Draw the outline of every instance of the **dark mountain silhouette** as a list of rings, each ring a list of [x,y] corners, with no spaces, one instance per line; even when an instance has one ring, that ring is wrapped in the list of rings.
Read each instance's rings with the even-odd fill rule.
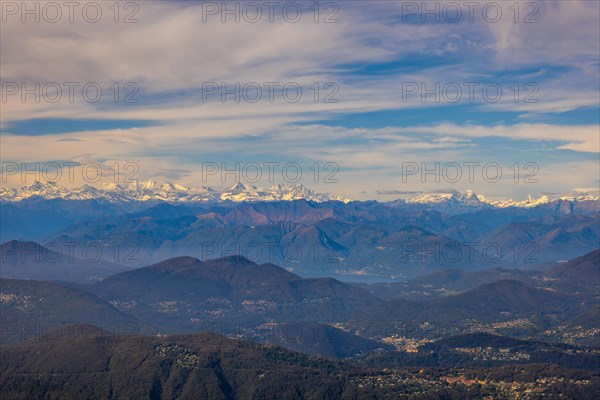
[[[191,257],[179,257],[146,267],[114,275],[90,287],[90,291],[115,304],[121,309],[143,320],[152,321],[169,332],[186,331],[199,331],[205,322],[220,321],[231,323],[258,324],[271,320],[283,322],[312,321],[342,321],[379,301],[376,297],[358,287],[329,278],[304,279],[272,264],[256,264],[239,255],[203,262]]]
[[[545,271],[544,275],[555,280],[552,282],[553,286],[566,291],[582,291],[597,295],[600,287],[600,248],[583,256],[555,266]]]
[[[361,337],[331,326],[317,323],[285,323],[277,326],[273,329],[269,342],[292,350],[308,354],[338,358],[342,358],[353,357],[358,355],[376,350],[394,350],[393,346],[380,342]]]
[[[2,347],[2,368],[0,372],[0,396],[5,399],[28,399],[40,397],[69,399],[94,398],[113,398],[186,399],[199,398],[222,399],[257,399],[324,398],[331,399],[380,398],[387,393],[392,396],[390,388],[361,388],[352,377],[373,375],[372,370],[308,356],[274,347],[269,347],[248,342],[232,340],[213,334],[203,334],[160,337],[127,336],[121,337],[98,331],[74,337],[54,335],[60,339],[22,343],[18,345]]]
[[[443,269],[410,280],[406,282],[382,283],[376,283],[365,286],[369,291],[382,299],[389,300],[397,298],[419,301],[451,295],[474,289],[478,286],[506,279],[517,280],[532,285],[540,285],[541,281],[534,279],[541,274],[541,271],[497,268],[473,271],[454,269]]]
[[[0,305],[0,320],[2,328],[1,343],[10,343],[40,337],[66,324],[75,324],[89,323],[110,331],[119,333],[146,332],[152,331],[151,327],[123,313],[105,301],[83,290],[54,283],[26,280],[0,279],[1,300]]]
[[[531,287],[522,282],[513,280],[503,280],[485,284],[467,292],[428,301],[418,302],[403,300],[391,300],[376,305],[353,319],[351,325],[358,327],[366,336],[382,336],[400,330],[399,326],[409,326],[409,335],[431,335],[443,336],[454,331],[460,333],[469,328],[474,323],[486,323],[516,320],[525,318],[530,321],[534,330],[539,330],[561,320],[565,321],[585,309],[586,303],[581,299],[561,293]],[[424,322],[433,326],[430,332],[420,327]]]

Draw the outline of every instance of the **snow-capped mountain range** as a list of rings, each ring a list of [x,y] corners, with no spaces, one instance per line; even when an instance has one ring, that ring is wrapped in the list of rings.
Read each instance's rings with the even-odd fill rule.
[[[153,180],[148,180],[125,185],[115,184],[104,185],[99,188],[87,185],[77,188],[67,188],[52,182],[41,183],[37,181],[20,189],[0,188],[0,200],[12,202],[23,200],[35,196],[47,199],[60,198],[70,200],[103,199],[113,203],[126,203],[155,200],[173,202],[218,202],[222,201],[243,202],[268,201],[288,201],[302,199],[317,202],[338,201],[347,202],[351,201],[342,197],[314,191],[300,184],[294,185],[277,184],[265,189],[256,186],[240,183],[224,189],[217,189],[210,187],[193,188],[171,183],[160,183]],[[400,199],[386,203],[393,206],[405,205],[418,207],[423,206],[439,206],[445,209],[476,208],[498,207],[496,208],[516,207],[531,208],[557,200],[580,201],[600,201],[600,196],[586,192],[577,192],[566,195],[541,196],[536,199],[530,195],[523,200],[517,201],[512,199],[492,200],[468,190],[464,192],[433,193],[423,194],[410,199]]]
[[[501,208],[516,207],[530,208],[549,203],[553,201],[561,200],[572,201],[600,201],[600,196],[586,192],[582,192],[567,194],[543,195],[535,199],[532,195],[528,195],[525,199],[518,201],[511,199],[495,200],[489,199],[482,195],[477,195],[471,190],[467,190],[463,192],[435,193],[424,194],[407,200],[404,200],[405,204],[421,204],[425,205],[438,204],[443,204],[447,207],[484,207],[489,206]]]
[[[302,199],[318,202],[335,201],[350,201],[341,197],[317,192],[302,185],[273,185],[266,189],[241,183],[236,184],[223,190],[208,187],[194,188],[187,187],[172,183],[159,183],[153,180],[148,180],[125,185],[115,184],[108,184],[98,188],[88,185],[77,188],[67,188],[52,182],[41,183],[37,181],[20,189],[0,188],[0,200],[14,202],[36,196],[48,199],[60,198],[70,200],[104,199],[112,203],[156,200],[174,202],[212,202],[227,201],[240,202],[263,201],[288,201]]]

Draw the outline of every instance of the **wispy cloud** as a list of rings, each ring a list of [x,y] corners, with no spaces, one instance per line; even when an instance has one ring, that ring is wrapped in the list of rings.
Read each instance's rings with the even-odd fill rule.
[[[202,4],[183,2],[139,2],[138,24],[115,24],[108,18],[94,25],[78,19],[75,23],[39,24],[10,21],[1,25],[2,82],[50,83],[55,82],[96,82],[106,91],[102,101],[92,103],[77,95],[73,102],[24,101],[16,94],[3,101],[0,123],[3,159],[35,161],[62,159],[137,160],[146,175],[193,182],[198,179],[197,167],[204,160],[295,160],[337,163],[348,178],[342,194],[378,193],[395,186],[384,181],[398,178],[398,167],[404,161],[445,161],[475,159],[545,159],[553,165],[583,165],[592,178],[580,179],[582,188],[598,180],[598,170],[589,169],[590,156],[599,153],[599,123],[597,113],[599,87],[600,25],[597,18],[600,3],[582,1],[538,2],[537,23],[515,23],[509,3],[502,3],[504,17],[496,23],[486,22],[479,13],[471,23],[464,18],[457,23],[421,23],[403,18],[402,2],[370,2],[368,9],[358,2],[339,2],[338,23],[314,23],[310,17],[290,24],[278,16],[274,22],[244,23],[222,23],[216,18],[203,23]],[[305,93],[298,102],[285,101],[280,95],[271,103],[264,94],[260,102],[221,100],[217,95],[203,100],[203,86],[207,82],[234,84],[274,82],[300,84]],[[428,87],[473,83],[501,85],[504,95],[496,102],[483,99],[480,92],[472,101],[466,91],[457,103],[416,94],[406,97],[406,83],[418,83]],[[50,130],[50,124],[35,125],[34,136],[10,135],[33,119],[73,120],[77,129]],[[113,83],[136,83],[138,103],[114,102]],[[314,101],[314,83],[336,83],[339,102],[323,102],[327,91],[320,87],[319,101]],[[526,101],[528,83],[535,83],[534,103]],[[559,173],[553,178],[558,186],[569,176]],[[505,191],[525,190],[504,185]],[[518,97],[516,101],[513,84],[517,83]],[[358,122],[352,122],[356,115],[365,116]],[[423,115],[418,123],[410,120]]]

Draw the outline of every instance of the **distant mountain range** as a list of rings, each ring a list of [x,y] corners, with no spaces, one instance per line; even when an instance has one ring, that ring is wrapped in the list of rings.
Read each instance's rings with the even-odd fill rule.
[[[494,268],[472,271],[453,269],[444,269],[412,279],[407,282],[377,283],[365,285],[372,293],[383,299],[390,299],[423,300],[444,297],[473,289],[481,285],[503,280],[517,280],[532,286],[572,293],[585,294],[596,297],[600,291],[600,250],[596,250],[583,256],[564,263],[552,264],[552,267],[539,266],[543,269],[518,269]]]
[[[34,197],[49,199],[84,200],[101,199],[114,203],[124,203],[154,201],[163,201],[185,203],[209,203],[229,201],[238,202],[307,200],[317,202],[338,201],[349,202],[350,200],[342,197],[314,191],[300,184],[286,185],[281,184],[273,185],[266,189],[248,184],[238,183],[224,189],[218,189],[210,187],[192,188],[173,183],[159,183],[153,180],[125,184],[107,184],[98,188],[87,184],[78,188],[67,188],[52,182],[37,182],[17,189],[9,188],[0,188],[0,201],[14,202]],[[464,192],[456,192],[421,194],[411,199],[390,201],[390,206],[409,206],[416,207],[431,206],[441,211],[454,212],[467,208],[472,209],[518,207],[529,208],[561,200],[582,202],[589,201],[600,201],[600,196],[596,193],[583,192],[566,194],[545,195],[535,198],[530,195],[520,202],[510,199],[492,200],[468,190]]]
[[[34,242],[22,242],[14,240],[0,245],[0,274],[2,278],[43,280],[56,281],[63,281],[80,284],[89,284],[100,280],[116,273],[128,270],[126,266],[98,259],[80,259],[66,248],[46,248]]]
[[[438,204],[445,203],[449,208],[453,205],[461,207],[471,206],[472,207],[480,207],[486,205],[494,206],[502,208],[507,207],[524,207],[526,208],[533,207],[556,200],[576,200],[580,201],[593,200],[598,200],[600,197],[587,194],[582,194],[575,196],[555,195],[551,198],[545,195],[535,198],[529,195],[523,201],[516,201],[511,199],[501,200],[491,200],[482,195],[478,195],[470,190],[463,192],[436,193],[420,195],[405,201],[409,204]]]
[[[467,190],[463,192],[453,191],[442,193],[431,193],[419,195],[413,198],[396,200],[388,203],[392,206],[408,208],[409,209],[433,209],[450,214],[462,213],[466,211],[481,210],[497,208],[533,208],[563,201],[570,202],[600,202],[600,197],[596,194],[585,192],[563,194],[545,195],[535,198],[531,195],[520,201],[516,201],[510,198],[499,200],[488,199],[483,195],[478,195],[471,190]]]
[[[113,203],[125,203],[151,201],[188,202],[199,202],[210,203],[227,201],[238,202],[269,201],[286,201],[302,199],[318,202],[335,201],[350,201],[341,197],[316,192],[300,184],[288,185],[277,184],[265,189],[252,185],[237,183],[225,189],[221,190],[209,187],[191,188],[172,183],[159,183],[152,180],[123,185],[117,184],[111,184],[98,188],[88,185],[72,189],[61,186],[53,182],[42,183],[37,181],[32,184],[17,189],[5,188],[0,188],[0,200],[13,202],[34,197],[49,199],[81,200],[100,199]]]
[[[132,268],[148,265],[179,256],[191,256],[203,260],[239,253],[259,264],[270,263],[279,265],[297,274],[317,274],[329,276],[409,278],[430,273],[436,269],[531,268],[539,264],[564,261],[583,255],[597,248],[600,241],[600,214],[597,201],[558,200],[533,207],[492,207],[464,209],[459,213],[445,212],[421,204],[335,201],[317,202],[305,200],[201,203],[175,203],[158,200],[131,204],[127,207],[101,199],[81,200],[50,199],[32,197],[19,201],[2,203],[0,210],[0,235],[3,243],[17,239],[24,242],[35,241],[66,254],[72,247],[78,259],[92,258],[98,252],[100,260]],[[5,277],[22,278],[27,276],[11,275]]]
[[[207,187],[198,190],[173,184],[148,181],[126,186],[115,185],[101,189],[88,186],[77,189],[68,189],[52,183],[37,183],[21,189],[0,189],[0,242],[37,242],[57,253],[67,254],[73,248],[75,259],[90,261],[84,270],[71,263],[71,274],[49,275],[42,278],[82,283],[107,276],[110,272],[148,265],[179,256],[189,256],[204,260],[240,253],[258,264],[276,264],[296,274],[347,277],[357,280],[375,278],[406,279],[428,274],[437,269],[531,268],[541,264],[561,262],[583,255],[597,248],[600,241],[600,200],[590,194],[570,197],[531,199],[524,202],[494,202],[472,192],[430,194],[407,200],[397,200],[385,203],[374,201],[350,201],[313,191],[300,185],[276,185],[266,190],[239,183],[221,192]],[[2,276],[9,278],[28,278],[27,268],[19,268],[20,275],[12,273],[13,260],[7,260]]]

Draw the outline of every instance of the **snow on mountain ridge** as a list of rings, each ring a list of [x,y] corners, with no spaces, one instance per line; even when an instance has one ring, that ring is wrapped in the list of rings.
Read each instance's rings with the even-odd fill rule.
[[[480,206],[487,203],[481,199],[485,199],[485,197],[476,195],[472,190],[468,190],[463,193],[454,192],[446,193],[433,193],[421,195],[411,199],[407,200],[407,203],[432,204],[441,203],[454,204],[457,206]]]
[[[0,188],[0,201],[18,201],[35,196],[49,199],[60,198],[70,200],[104,199],[114,203],[120,202],[126,203],[155,200],[177,202],[218,202],[222,201],[243,202],[266,201],[289,201],[303,199],[318,202],[324,202],[334,200],[346,202],[350,200],[324,193],[319,193],[300,184],[287,185],[275,184],[266,189],[249,184],[237,183],[223,190],[208,187],[192,188],[173,183],[160,183],[153,180],[124,184],[109,183],[98,187],[87,185],[72,189],[61,186],[54,182],[41,183],[37,181],[20,189]],[[577,190],[567,195],[563,194],[543,195],[538,198],[528,195],[524,200],[518,201],[511,199],[491,200],[470,190],[462,192],[430,193],[420,195],[411,199],[395,201],[391,203],[438,207],[448,210],[460,210],[466,208],[488,208],[492,207],[503,208],[512,207],[531,208],[557,200],[574,201],[600,201],[600,196],[586,191]]]
[[[488,199],[484,196],[475,194],[471,189],[464,192],[430,193],[417,196],[411,199],[406,200],[406,203],[411,204],[436,205],[443,205],[447,208],[472,207],[492,207],[503,208],[512,207],[531,208],[557,200],[576,201],[600,201],[600,196],[584,192],[579,192],[569,195],[559,194],[551,196],[545,195],[535,198],[530,194],[524,200],[516,201],[511,198],[500,200],[494,200]]]
[[[301,185],[273,185],[267,190],[251,185],[239,183],[223,190],[214,189],[210,187],[192,188],[170,183],[159,183],[153,180],[124,184],[106,184],[99,188],[86,185],[72,189],[60,186],[54,182],[41,183],[37,181],[32,184],[18,189],[0,188],[0,200],[11,201],[17,201],[36,196],[48,199],[60,198],[72,200],[83,200],[101,198],[113,202],[127,202],[155,200],[181,202],[216,202],[229,200],[234,202],[292,200],[304,199],[317,202],[323,202],[333,200],[348,202],[350,200],[335,196],[316,192]]]

